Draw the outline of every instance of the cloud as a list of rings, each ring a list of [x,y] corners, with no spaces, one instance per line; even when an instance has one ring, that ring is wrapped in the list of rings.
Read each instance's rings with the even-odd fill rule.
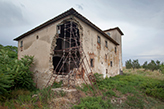
[[[9,28],[15,25],[21,25],[25,23],[26,23],[26,21],[23,16],[20,8],[12,3],[13,2],[0,1],[0,16],[1,14],[0,19],[0,28],[5,28],[5,27]]]
[[[77,4],[75,5],[79,8],[78,9],[84,10],[83,9],[82,5]]]

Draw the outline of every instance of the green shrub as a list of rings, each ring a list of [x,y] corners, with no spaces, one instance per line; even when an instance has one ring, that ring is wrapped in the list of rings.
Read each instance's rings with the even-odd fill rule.
[[[164,75],[164,63],[162,63],[160,67],[161,74],[162,72]]]
[[[33,63],[33,57],[31,56],[25,56],[20,60],[17,59],[17,47],[8,46],[2,47],[4,46],[0,46],[0,96],[4,99],[0,99],[1,101],[7,98],[8,96],[10,99],[10,94],[11,90],[20,89],[35,90],[35,85],[32,78],[33,78],[32,73],[29,69]]]
[[[113,97],[111,96],[116,96],[116,93],[115,92],[111,90],[107,90],[104,94],[104,96]]]
[[[58,88],[62,87],[62,83],[63,84],[61,80],[59,83],[55,82],[53,83],[52,88]]]
[[[144,107],[144,102],[142,98],[137,96],[128,96],[128,100],[126,102],[128,105],[134,108],[143,109]]]
[[[106,100],[103,100],[102,97],[85,97],[87,98],[82,98],[80,104],[78,105],[73,106],[73,108],[78,109],[110,109],[108,108],[112,109],[112,105],[110,101],[110,99]]]

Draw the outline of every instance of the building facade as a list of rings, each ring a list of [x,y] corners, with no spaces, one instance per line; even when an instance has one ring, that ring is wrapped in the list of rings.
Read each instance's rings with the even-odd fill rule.
[[[122,70],[122,37],[123,33],[118,27],[110,29],[103,31],[84,17],[71,7],[71,9],[52,19],[29,31],[14,39],[14,40],[18,41],[18,59],[19,59],[26,55],[34,56],[34,65],[30,68],[34,73],[34,81],[39,89],[45,87],[51,76],[54,71],[58,72],[57,75],[62,73],[66,75],[72,70],[75,68],[80,67],[80,61],[82,60],[81,53],[77,47],[82,47],[88,61],[89,66],[92,70],[92,73],[96,73],[103,74],[104,77],[108,77],[118,75]],[[66,56],[67,52],[66,51],[70,46],[72,51],[70,53],[74,59],[75,63],[70,63],[70,57],[68,57],[69,66],[64,61],[67,57],[63,57],[63,53]],[[87,63],[86,61],[83,63]],[[56,67],[61,66],[58,68]]]

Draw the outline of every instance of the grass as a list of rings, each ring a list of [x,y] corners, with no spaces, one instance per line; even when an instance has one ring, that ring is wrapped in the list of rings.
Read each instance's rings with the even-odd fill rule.
[[[10,98],[8,98],[5,102],[1,102],[0,105],[0,109],[2,108],[3,109],[41,109],[39,108],[49,109],[49,101],[55,96],[53,91],[49,90],[50,87],[45,88],[40,90],[39,89],[31,92],[27,90],[21,89],[16,89],[11,92]],[[55,86],[55,88],[57,87],[61,87],[61,83],[54,83],[53,85],[53,89]],[[61,96],[63,96],[66,94],[63,92],[59,92],[60,97]]]
[[[92,109],[130,109],[128,108],[135,109],[163,109],[164,107],[164,74],[161,73],[157,71],[145,71],[142,69],[135,70],[131,69],[124,69],[124,75],[120,75],[113,77],[102,79],[102,76],[98,74],[95,74],[97,83],[99,90],[102,93],[97,96],[94,96],[90,93],[94,92],[91,86],[89,86],[89,90],[85,84],[82,88],[78,87],[79,90],[85,94],[85,98],[81,98],[81,100],[74,104],[73,109],[79,109],[83,108]],[[48,93],[49,88],[44,88],[46,89],[38,90],[31,92],[27,90],[13,90],[11,93],[11,98],[10,98],[4,102],[0,103],[0,108],[5,109],[11,109],[9,108],[16,109],[34,109],[47,108],[47,109],[54,106],[53,105],[51,101],[54,101],[55,105],[59,107],[64,105],[66,104],[61,104],[56,101],[61,101],[68,102],[67,105],[70,103],[73,98],[69,99],[67,93],[66,93],[62,91],[55,94],[51,91]],[[54,83],[53,88],[57,88],[62,86],[60,85],[63,83]],[[70,108],[72,107],[66,106],[64,106]]]
[[[127,108],[148,109],[153,108],[162,109],[164,106],[164,75],[157,71],[152,71],[154,72],[149,71],[145,71],[142,69],[136,70],[128,69],[124,69],[124,75],[119,75],[114,77],[102,79],[101,75],[95,74],[98,86],[101,92],[103,93],[99,98],[91,97],[86,98],[82,99],[78,106],[77,104],[72,108],[96,108],[96,105],[99,108],[105,109],[111,107],[109,108],[114,108],[118,109]],[[87,87],[83,87],[83,91],[88,92]],[[97,100],[102,97],[106,99],[100,99],[103,101]],[[97,104],[95,105],[88,105],[88,103],[91,104]],[[92,106],[94,107],[89,107]]]

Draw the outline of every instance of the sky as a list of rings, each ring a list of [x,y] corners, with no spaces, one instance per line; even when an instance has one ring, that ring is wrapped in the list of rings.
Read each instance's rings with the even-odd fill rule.
[[[123,49],[122,47],[123,55],[123,65],[125,65],[125,61],[129,59],[138,59],[141,65],[146,61],[155,60],[159,60],[164,63],[164,5],[164,0],[0,0],[0,44],[5,45],[3,46],[10,45],[17,46],[17,42],[12,40],[15,38],[41,24],[72,8],[73,8],[101,29],[104,30],[111,28],[118,27],[121,29],[124,34],[122,37]]]

